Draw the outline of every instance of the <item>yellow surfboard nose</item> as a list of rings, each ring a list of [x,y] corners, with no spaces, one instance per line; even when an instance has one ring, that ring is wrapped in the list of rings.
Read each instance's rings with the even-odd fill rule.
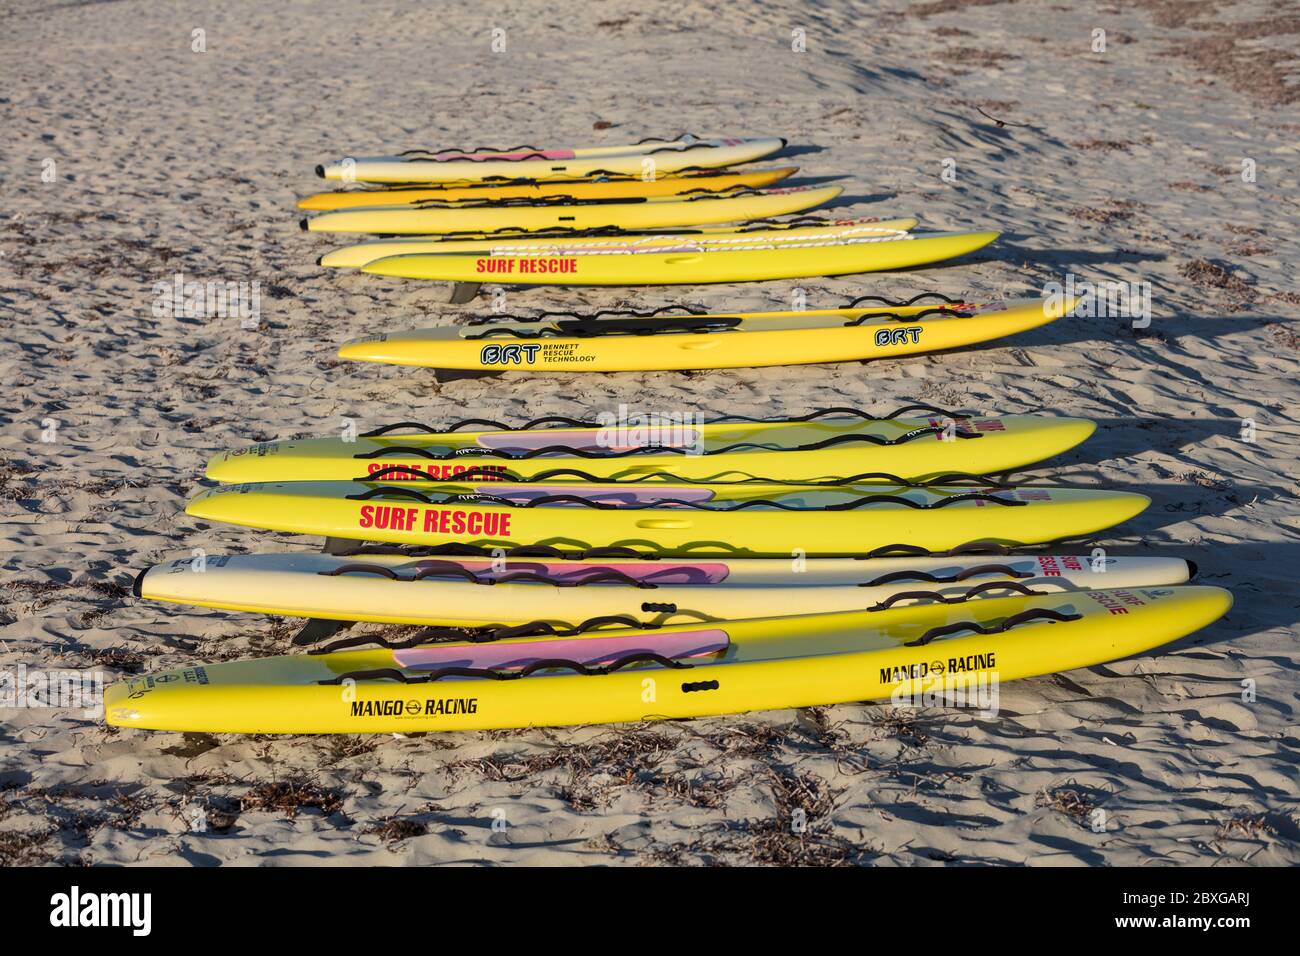
[[[1113,492],[1109,502],[1109,507],[1114,518],[1112,524],[1118,524],[1131,519],[1145,511],[1151,503],[1151,498],[1145,495],[1133,492]]]
[[[186,513],[199,519],[228,523],[241,523],[235,519],[239,510],[236,506],[237,500],[242,496],[234,492],[228,486],[203,491],[190,500],[186,506]]]
[[[1088,419],[1067,417],[1052,417],[1039,420],[1044,431],[1050,432],[1055,453],[1059,454],[1080,445],[1095,433],[1097,426],[1096,422]]]

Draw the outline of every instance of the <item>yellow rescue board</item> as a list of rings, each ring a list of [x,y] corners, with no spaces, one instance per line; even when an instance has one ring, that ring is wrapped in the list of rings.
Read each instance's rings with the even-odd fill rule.
[[[481,474],[540,481],[543,474],[570,469],[572,477],[619,480],[666,476],[695,481],[728,482],[762,478],[783,482],[823,482],[869,473],[883,473],[917,481],[959,471],[983,474],[1012,470],[1063,452],[1085,440],[1096,428],[1088,419],[1021,415],[951,418],[937,409],[927,416],[863,420],[859,417],[826,417],[813,421],[711,422],[691,425],[582,427],[495,431],[421,432],[397,425],[351,439],[325,438],[265,442],[217,454],[207,464],[206,477],[223,482],[350,480],[388,471],[390,480],[402,481],[401,470],[451,480],[474,467]]]
[[[575,638],[528,638],[477,644],[449,644],[347,651],[193,666],[139,676],[110,686],[105,695],[106,720],[112,726],[195,732],[284,733],[426,732],[674,719],[893,698],[908,701],[927,695],[957,695],[993,706],[991,695],[1003,681],[1064,671],[1138,654],[1201,629],[1221,617],[1233,603],[1229,592],[1215,587],[1185,586],[1102,590],[983,598],[962,603],[715,623],[684,629],[599,631]]]
[[[471,283],[488,282],[517,285],[654,285],[757,281],[839,275],[908,268],[965,255],[992,243],[1000,234],[988,232],[915,234],[778,244],[761,240],[739,241],[721,250],[687,242],[668,252],[632,245],[593,251],[558,245],[555,249],[470,254],[402,255],[367,263],[361,271],[380,276]]]
[[[843,192],[840,186],[790,188],[763,192],[687,197],[670,196],[598,201],[555,201],[534,205],[521,204],[460,203],[435,206],[426,203],[415,207],[379,206],[325,212],[302,221],[302,227],[311,232],[360,233],[399,235],[459,234],[542,231],[559,229],[600,230],[610,229],[637,230],[764,219],[795,213],[830,202]]]
[[[977,305],[961,303],[938,306],[660,317],[624,322],[614,318],[583,321],[547,319],[536,323],[491,323],[374,334],[347,342],[339,350],[339,358],[412,366],[509,372],[595,372],[755,367],[879,359],[963,347],[1023,332],[1051,322],[1073,310],[1076,300],[1032,299]]]
[[[797,172],[799,167],[788,166],[744,172],[711,172],[665,176],[648,180],[637,177],[622,177],[549,183],[525,180],[507,183],[482,183],[465,186],[405,186],[343,190],[313,194],[298,200],[297,208],[314,211],[393,205],[409,205],[425,201],[438,202],[470,202],[504,200],[528,200],[541,201],[562,198],[590,200],[725,193],[740,189],[759,189],[783,180]]]
[[[809,556],[856,555],[903,543],[935,553],[978,540],[1011,546],[1089,535],[1133,517],[1148,507],[1149,498],[1135,493],[1056,487],[983,488],[874,484],[831,486],[750,483],[713,485],[477,482],[473,483],[315,481],[225,485],[202,492],[186,508],[193,517],[240,525],[326,537],[420,545],[463,544],[484,547],[542,545],[563,549],[622,547],[666,555]]]
[[[407,183],[480,182],[499,178],[510,179],[567,180],[609,175],[652,177],[699,168],[717,168],[754,161],[782,150],[787,142],[783,138],[721,139],[697,139],[692,137],[673,140],[650,140],[619,146],[560,149],[512,148],[504,151],[477,149],[467,152],[448,150],[434,152],[415,150],[399,155],[349,158],[315,167],[318,175],[325,179],[348,182]]]
[[[360,268],[371,262],[388,257],[420,254],[537,252],[561,248],[600,252],[632,247],[656,250],[671,250],[687,245],[709,249],[756,242],[797,245],[807,241],[833,240],[904,235],[918,224],[915,218],[880,219],[861,218],[810,224],[797,220],[788,224],[765,224],[761,226],[706,226],[688,230],[644,234],[544,237],[517,236],[509,238],[452,239],[431,237],[372,240],[331,251],[318,259],[318,264],[330,268]]]
[[[595,618],[617,617],[626,626],[680,624],[862,609],[882,604],[964,600],[977,596],[1003,596],[1022,589],[1051,591],[1168,585],[1187,582],[1192,569],[1186,560],[1168,557],[1095,557],[1084,555],[983,555],[955,557],[791,560],[751,558],[683,563],[671,559],[583,561],[362,554],[339,556],[315,553],[188,556],[148,568],[137,577],[134,594],[145,599],[212,608],[318,619],[463,627],[501,627],[538,623],[569,630]]]

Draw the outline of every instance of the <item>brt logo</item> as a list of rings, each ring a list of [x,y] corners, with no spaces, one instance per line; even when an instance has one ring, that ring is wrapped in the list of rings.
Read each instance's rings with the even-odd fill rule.
[[[875,334],[875,344],[879,347],[894,345],[918,344],[923,329],[919,326],[909,327],[881,328]]]
[[[481,364],[486,365],[534,364],[536,360],[536,355],[542,346],[535,344],[512,344],[510,345],[487,345],[481,350],[480,360]]]

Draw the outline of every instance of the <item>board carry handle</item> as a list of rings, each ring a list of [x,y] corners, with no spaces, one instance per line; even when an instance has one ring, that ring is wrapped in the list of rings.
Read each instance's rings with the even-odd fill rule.
[[[694,666],[653,652],[643,652],[619,658],[607,665],[591,667],[578,661],[558,658],[535,661],[516,671],[510,671],[465,667],[444,667],[413,677],[396,668],[384,668],[346,673],[317,683],[326,685],[339,684],[346,680],[358,681],[393,680],[406,684],[432,683],[447,677],[479,678],[502,681],[526,678],[541,670],[570,670],[582,676],[608,675],[631,665],[641,663],[654,663],[669,669],[688,669]]]
[[[920,312],[906,315],[890,312],[879,313],[867,312],[851,319],[845,319],[844,327],[860,327],[870,322],[885,321],[908,322],[921,321],[928,317],[939,316],[961,318],[970,318],[975,314],[973,310],[962,310],[945,307],[937,307],[924,310]]]
[[[662,479],[685,485],[702,485],[789,484],[785,480],[751,475],[740,479],[718,480],[713,477],[701,478],[683,477],[662,470],[623,478],[600,477],[576,468],[558,468],[545,470],[529,476],[521,476],[483,466],[472,466],[459,473],[446,477],[430,474],[413,467],[399,464],[387,466],[374,472],[350,480],[360,483],[381,481],[400,474],[402,480],[425,481],[436,484],[457,484],[476,481],[489,481],[522,484],[533,484],[559,478],[574,478],[583,481],[612,486],[627,485],[656,484]],[[1003,489],[1014,489],[1017,484],[990,476],[963,472],[950,472],[922,480],[909,479],[888,472],[868,472],[828,479],[800,481],[796,484],[823,487],[840,487],[857,484],[880,482],[906,487],[923,488],[966,484]]]
[[[327,554],[343,557],[359,557],[371,555],[396,556],[411,558],[448,556],[482,559],[503,558],[579,560],[624,559],[639,561],[664,561],[664,555],[621,546],[601,546],[565,551],[551,545],[539,544],[514,545],[507,547],[490,547],[450,541],[439,545],[359,544],[355,539],[333,538],[326,540],[336,547]],[[930,550],[916,545],[901,543],[882,545],[863,554],[850,556],[847,560],[868,561],[884,557],[959,557],[969,555],[1009,556],[1013,554],[1013,547],[993,539],[977,539],[944,550]],[[1044,549],[1044,543],[1015,543],[1014,548],[1025,552],[1026,557]],[[916,572],[919,579],[926,572]],[[996,569],[1005,566],[989,565]],[[678,561],[690,559],[674,558]]]
[[[416,582],[432,577],[459,578],[475,584],[488,586],[523,581],[546,584],[558,587],[570,587],[596,583],[616,583],[641,589],[656,589],[659,585],[631,577],[625,573],[611,568],[592,568],[592,573],[578,580],[559,578],[541,572],[522,570],[503,573],[497,576],[480,575],[470,569],[451,561],[431,561],[423,564],[414,574],[404,575],[386,566],[357,562],[318,572],[321,576],[338,576],[357,573],[369,573],[402,582]]]
[[[642,336],[690,333],[701,334],[734,330],[743,320],[737,316],[712,316],[681,316],[656,319],[569,319],[557,320],[554,328],[531,329],[494,326],[483,332],[464,336],[468,340],[480,340],[496,338],[532,339],[561,337],[567,335],[578,338],[591,338],[609,335],[633,335]]]
[[[918,510],[936,510],[959,502],[982,501],[1008,507],[1023,507],[1029,502],[1008,499],[984,492],[967,492],[951,495],[932,502],[917,502],[903,496],[885,493],[862,496],[845,502],[810,508],[786,504],[772,499],[752,499],[728,505],[714,502],[705,503],[669,498],[654,502],[608,503],[570,494],[545,495],[521,501],[484,493],[453,494],[441,499],[433,499],[416,490],[385,485],[362,493],[344,496],[348,500],[369,500],[387,495],[416,501],[430,505],[455,504],[487,504],[515,508],[534,508],[554,504],[569,504],[594,510],[640,511],[661,508],[666,505],[700,511],[727,513],[759,508],[769,508],[791,512],[853,511],[873,504],[892,503]]]
[[[887,610],[902,600],[928,600],[944,604],[955,604],[964,603],[992,590],[1009,590],[1028,596],[1044,596],[1047,592],[1033,590],[1018,582],[1010,581],[991,581],[977,585],[959,595],[945,596],[941,592],[918,590],[897,593],[880,602],[865,609],[872,612]]]
[[[669,229],[631,229],[614,226],[605,226],[590,228],[574,228],[557,226],[520,235],[519,230],[507,227],[489,231],[477,230],[464,230],[441,233],[421,240],[428,243],[453,242],[465,239],[479,239],[486,235],[506,239],[553,239],[560,241],[575,239],[598,239],[683,237],[707,235],[705,227],[676,227]],[[842,226],[843,222],[813,215],[804,215],[797,218],[782,220],[764,219],[752,220],[734,230],[735,236],[753,232],[779,232],[797,229]],[[699,172],[717,172],[710,168],[692,167]],[[859,225],[868,224],[860,221]]]
[[[901,570],[893,571],[856,585],[858,587],[876,587],[898,582],[911,580],[928,583],[958,583],[972,577],[988,574],[1001,574],[1015,578],[1028,578],[1034,576],[1029,572],[1020,572],[1005,564],[988,564],[962,570],[951,575],[943,576],[920,570]]]
[[[855,308],[864,303],[873,303],[887,307],[909,307],[930,300],[936,301],[950,306],[964,304],[964,300],[952,298],[943,294],[935,292],[920,293],[908,300],[893,300],[886,297],[871,295],[867,295],[856,297],[846,304],[843,308]]]
[[[987,626],[973,621],[956,622],[932,628],[913,641],[905,642],[903,646],[925,646],[937,638],[969,630],[982,635],[990,635],[1007,631],[1017,626],[1039,620],[1046,620],[1056,622],[1068,622],[1081,619],[1082,614],[1067,614],[1048,608],[1028,609],[1005,619],[1001,623]]]
[[[602,198],[579,199],[565,194],[533,198],[523,197],[500,199],[477,199],[457,201],[431,198],[414,201],[411,206],[420,210],[435,209],[460,210],[465,209],[531,208],[566,208],[576,206],[597,206],[646,204],[649,197]],[[509,231],[527,231],[517,227]]]
[[[958,421],[969,419],[973,413],[946,410],[929,404],[915,403],[900,407],[882,416],[871,414],[865,410],[849,406],[837,406],[818,409],[797,417],[779,419],[742,416],[725,416],[704,424],[742,423],[767,424],[782,422],[809,423],[828,417],[855,417],[867,421],[890,421],[910,412],[921,412]],[[362,438],[379,437],[398,430],[412,430],[428,434],[442,434],[454,432],[470,426],[488,426],[485,430],[502,431],[525,431],[554,424],[574,428],[600,428],[600,422],[575,419],[564,416],[548,416],[514,426],[496,421],[476,418],[463,420],[436,428],[419,422],[404,421],[382,426],[361,434]]]
[[[664,454],[701,457],[688,448],[647,445],[621,451],[591,452],[575,446],[551,445],[518,453],[488,448],[474,448],[469,455],[461,451],[433,452],[421,447],[393,445],[354,454],[353,460],[367,460],[403,454],[430,460],[447,461],[482,457],[506,460],[525,460],[551,455],[561,455],[597,460]],[[778,448],[771,443],[739,442],[706,452],[706,456],[753,451],[815,451],[846,444],[867,443],[882,447],[902,445],[928,435],[943,435],[944,426],[932,425],[911,430],[891,439],[869,434],[855,434],[832,436],[819,441],[786,448]],[[959,440],[981,439],[985,434],[957,431],[954,436]]]
[[[601,198],[580,198],[572,194],[556,194],[551,196],[534,198],[449,200],[435,197],[413,200],[403,205],[421,209],[434,208],[443,209],[525,207],[622,204],[647,202],[646,197]],[[737,184],[729,186],[710,188],[706,184],[671,194],[674,201],[686,202],[704,198],[733,198],[765,195],[764,191],[752,186]],[[377,192],[426,191],[431,187],[420,183],[391,190],[367,189],[351,190],[355,192]],[[538,185],[538,180],[518,179],[502,181],[510,185]],[[463,189],[494,185],[485,180],[483,184],[473,184],[457,187]],[[631,181],[637,177],[623,177],[618,181]],[[349,190],[335,190],[344,193]]]
[[[477,325],[486,325],[501,322],[535,323],[554,318],[589,319],[594,320],[610,316],[622,318],[652,318],[682,314],[691,315],[709,315],[709,311],[702,307],[685,304],[663,306],[649,310],[621,309],[602,309],[589,313],[579,313],[568,311],[541,311],[533,315],[522,315],[506,313],[471,317],[467,324],[472,326]]]
[[[427,149],[408,149],[395,154],[410,161],[424,160],[447,161],[495,162],[499,161],[512,162],[528,159],[550,159],[545,149],[525,144],[516,147],[504,148],[489,147],[445,148],[435,151]],[[683,133],[673,137],[648,137],[631,144],[635,146],[647,145],[655,147],[634,155],[641,155],[659,152],[683,152],[703,148],[711,148],[709,141],[690,133]],[[487,154],[477,159],[471,158],[476,154]],[[503,154],[511,158],[502,159]]]
[[[419,422],[405,421],[383,426],[361,434],[362,438],[379,437],[397,430],[413,430],[431,434],[450,433],[472,426],[487,426],[482,430],[491,431],[524,431],[551,425],[557,425],[576,428],[598,428],[600,423],[583,421],[563,416],[548,416],[542,418],[534,419],[521,425],[512,426],[491,420],[477,418],[462,420],[440,428],[435,428]]]
[[[589,313],[544,310],[531,315],[507,313],[471,317],[467,325],[487,325],[503,322],[536,323],[551,319],[595,320],[609,317],[644,319],[682,314],[691,315],[713,315],[704,307],[683,303],[663,306],[648,310],[624,309],[602,309]],[[923,293],[906,300],[895,300],[879,296],[859,296],[844,304],[833,308],[852,309],[869,302],[889,308],[900,308],[909,307],[932,300],[948,307],[960,307],[968,304],[965,300],[951,298],[940,293]],[[674,231],[665,234],[695,234],[695,230]],[[778,223],[784,227],[788,223]]]
[[[942,551],[931,551],[916,545],[897,543],[877,547],[863,555],[854,556],[852,560],[868,560],[884,557],[955,557],[972,554],[983,554],[1004,556],[1012,554],[1011,547],[994,540],[978,540],[964,543]]]

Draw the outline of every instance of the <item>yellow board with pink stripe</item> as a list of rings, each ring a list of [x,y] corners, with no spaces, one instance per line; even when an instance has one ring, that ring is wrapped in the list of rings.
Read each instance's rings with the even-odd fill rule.
[[[282,733],[288,734],[451,731],[673,719],[854,702],[873,699],[961,701],[969,706],[995,708],[1000,682],[1086,667],[1147,651],[1209,625],[1231,607],[1231,594],[1216,587],[1175,586],[984,596],[969,601],[645,629],[594,630],[572,636],[516,637],[473,643],[406,644],[191,666],[146,674],[112,685],[105,694],[106,722],[117,727],[199,732]]]

